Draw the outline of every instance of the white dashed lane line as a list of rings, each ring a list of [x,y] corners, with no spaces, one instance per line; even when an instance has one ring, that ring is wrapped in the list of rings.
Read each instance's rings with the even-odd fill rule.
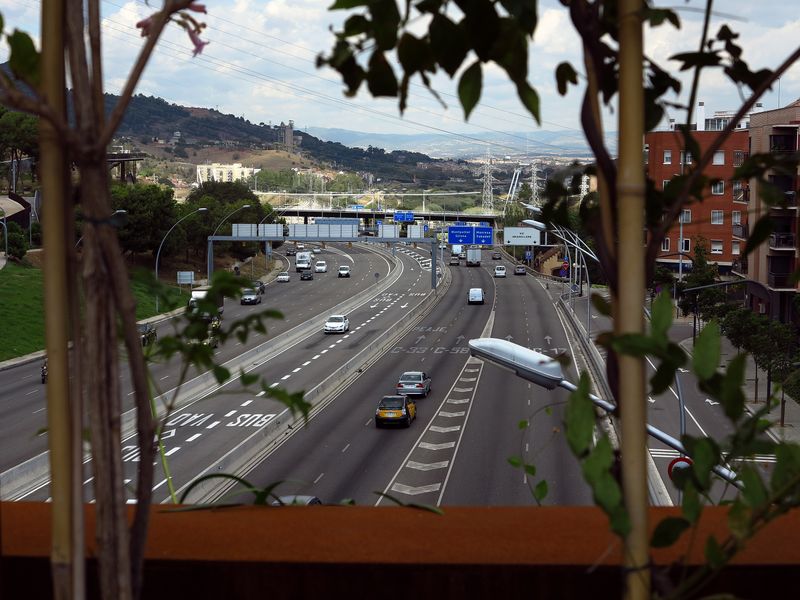
[[[303,367],[308,366],[311,362],[312,361],[307,361],[302,364]]]
[[[191,442],[200,437],[201,437],[202,434],[198,433],[193,435],[186,440],[187,442]]]
[[[232,410],[225,414],[225,418],[230,417],[236,413],[238,411],[236,410]]]
[[[296,367],[298,368],[293,369],[292,373],[296,373],[300,371],[301,369],[301,367]]]
[[[284,381],[290,378],[292,376],[288,374],[284,376],[280,379],[283,381]]]

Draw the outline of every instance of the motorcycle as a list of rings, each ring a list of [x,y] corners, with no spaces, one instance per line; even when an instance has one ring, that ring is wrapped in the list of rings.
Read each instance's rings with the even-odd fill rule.
[[[41,382],[42,384],[46,384],[48,371],[46,362],[44,363],[41,368]]]

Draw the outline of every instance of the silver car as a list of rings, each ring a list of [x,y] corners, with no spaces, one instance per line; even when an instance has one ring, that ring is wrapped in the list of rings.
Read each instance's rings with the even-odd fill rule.
[[[412,395],[427,396],[431,390],[431,380],[425,372],[417,371],[411,371],[402,373],[396,386],[396,393],[402,395]]]

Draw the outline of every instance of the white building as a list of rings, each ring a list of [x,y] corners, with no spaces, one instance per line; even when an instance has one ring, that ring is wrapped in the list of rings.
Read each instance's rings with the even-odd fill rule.
[[[247,167],[243,167],[241,163],[228,164],[212,163],[213,164],[197,165],[197,183],[200,184],[208,181],[225,182],[229,182],[245,180],[260,171],[262,169]]]

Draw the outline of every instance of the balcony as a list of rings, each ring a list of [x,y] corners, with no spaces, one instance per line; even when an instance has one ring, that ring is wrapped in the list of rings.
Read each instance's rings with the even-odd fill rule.
[[[789,272],[781,273],[769,272],[768,279],[768,287],[775,289],[795,290],[795,284],[793,280],[793,273]]]
[[[749,203],[750,197],[750,192],[749,188],[744,188],[742,189],[734,189],[733,196],[733,201],[746,204]]]
[[[732,235],[743,240],[749,238],[749,229],[748,224],[733,224],[732,227]]]
[[[769,238],[769,248],[773,250],[795,250],[795,234],[786,232],[782,233],[772,233]]]
[[[746,276],[748,273],[748,259],[745,257],[733,261],[731,268],[731,271],[735,274],[742,276]]]

